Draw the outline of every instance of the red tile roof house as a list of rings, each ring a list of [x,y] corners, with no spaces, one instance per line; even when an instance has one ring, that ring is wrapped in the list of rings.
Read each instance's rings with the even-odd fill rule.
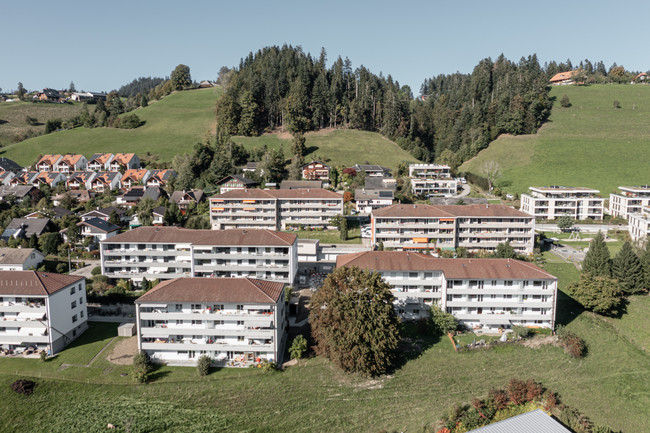
[[[2,271],[0,275],[0,297],[4,300],[0,304],[0,312],[4,319],[0,333],[0,349],[23,353],[32,351],[27,348],[47,351],[51,355],[55,355],[83,333],[87,328],[86,290],[84,277],[32,271]]]
[[[147,181],[145,186],[152,187],[164,187],[168,181],[176,175],[175,171],[171,169],[165,169],[163,170],[153,170],[151,176]]]
[[[65,183],[67,179],[65,175],[61,173],[57,172],[41,172],[31,181],[32,185],[39,187],[43,185],[47,185],[53,188],[61,182]]]
[[[129,169],[124,172],[121,179],[121,188],[125,190],[129,189],[135,186],[145,185],[148,179],[152,176],[152,172],[146,169]]]
[[[55,155],[44,155],[36,164],[36,168],[39,172],[46,171],[56,171],[55,168],[56,164],[63,159],[63,156],[59,154]]]
[[[20,185],[32,185],[32,181],[38,176],[39,172],[33,171],[27,172],[20,172],[14,177],[9,181],[9,185],[13,186]]]
[[[64,155],[62,159],[54,165],[54,171],[65,173],[69,173],[77,171],[85,171],[87,168],[87,160],[85,156],[78,154],[72,155]]]
[[[89,170],[94,171],[110,171],[110,163],[114,160],[115,155],[111,153],[105,153],[103,154],[93,154],[87,165]]]
[[[92,180],[90,189],[97,192],[102,193],[109,190],[114,190],[120,188],[120,184],[121,174],[118,172],[99,172],[96,177]]]
[[[139,158],[136,154],[132,153],[125,154],[123,153],[117,153],[114,158],[109,164],[110,170],[116,172],[116,171],[134,169],[140,169],[141,166]]]
[[[97,173],[90,171],[79,171],[71,174],[68,178],[66,182],[66,190],[77,190],[82,189],[82,186],[87,190],[91,188],[92,180],[96,177]]]
[[[568,71],[566,72],[562,72],[555,75],[549,80],[551,84],[558,85],[574,84],[573,83],[572,77],[579,71]]]

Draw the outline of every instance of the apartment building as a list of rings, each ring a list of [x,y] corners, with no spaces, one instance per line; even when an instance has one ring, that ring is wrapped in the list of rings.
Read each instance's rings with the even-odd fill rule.
[[[471,328],[491,331],[519,326],[553,328],[555,323],[555,312],[557,296],[557,278],[531,263],[508,259],[443,259],[420,253],[404,252],[371,251],[337,257],[337,267],[352,266],[379,272],[384,280],[391,285],[397,312],[403,319],[414,320],[428,316],[431,306],[436,305],[441,309],[452,314],[463,324]]]
[[[600,190],[582,187],[548,186],[550,187],[529,187],[530,194],[522,194],[520,210],[534,216],[537,219],[541,219],[554,220],[563,216],[568,216],[576,220],[584,220],[589,219],[602,220],[604,212],[604,200],[598,196]]]
[[[30,347],[47,351],[52,355],[59,352],[87,329],[86,289],[84,277],[32,271],[2,271],[0,275],[0,347],[5,350],[11,350],[19,353]]]
[[[640,212],[636,213],[630,213],[627,215],[628,221],[628,231],[633,241],[640,241],[644,244],[650,234],[650,206],[643,206]]]
[[[461,246],[472,252],[495,251],[498,244],[508,242],[518,252],[524,254],[532,253],[534,246],[534,218],[525,213],[504,205],[443,205],[399,204],[373,211],[371,218],[372,236],[373,245],[382,242],[385,247],[402,250],[421,251],[452,250]]]
[[[641,208],[650,206],[650,186],[645,185],[643,186],[619,186],[619,192],[610,194],[609,207],[609,211],[612,217],[620,217],[628,219],[630,214],[639,214],[643,213]]]
[[[309,189],[300,189],[261,190],[257,189],[234,190],[210,197],[210,215],[213,229],[244,228],[263,228],[273,230],[285,230],[307,226],[311,227],[326,228],[330,226],[329,221],[335,216],[343,213],[343,195],[323,189]]]
[[[366,190],[365,188],[355,190],[355,208],[357,212],[369,214],[374,210],[390,206],[393,204],[394,196],[394,191],[391,189],[372,189]]]
[[[102,274],[110,278],[129,278],[138,284],[144,279],[171,279],[181,277],[246,277],[277,281],[292,285],[296,276],[298,264],[297,253],[297,235],[267,230],[236,229],[219,231],[213,230],[196,230],[173,227],[139,227],[101,242],[100,249]]]
[[[212,359],[214,365],[229,367],[247,367],[265,361],[281,362],[287,338],[287,312],[284,300],[284,283],[247,278],[226,278],[220,279],[198,278],[178,278],[161,283],[135,301],[138,344],[138,351],[147,353],[154,362],[185,366],[195,365],[199,357],[206,355]]]
[[[411,183],[411,187],[414,194],[426,197],[448,196],[457,194],[458,182],[452,177],[450,167],[446,165],[430,164],[409,164],[409,176]]]

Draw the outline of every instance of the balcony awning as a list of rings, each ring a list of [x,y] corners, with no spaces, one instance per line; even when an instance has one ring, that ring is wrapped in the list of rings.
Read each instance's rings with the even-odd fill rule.
[[[495,317],[481,317],[480,320],[481,323],[491,325],[510,325],[511,323],[510,319],[505,315],[495,315]]]
[[[152,303],[148,304],[147,303],[138,304],[141,306],[139,307],[152,308],[157,308],[166,307],[167,304],[156,304]]]
[[[426,243],[428,242],[428,238],[415,237],[411,240],[415,243]]]

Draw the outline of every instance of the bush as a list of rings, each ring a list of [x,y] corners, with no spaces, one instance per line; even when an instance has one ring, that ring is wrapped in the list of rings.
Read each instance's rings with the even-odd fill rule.
[[[42,362],[46,362],[47,358],[47,354],[46,351],[41,351],[40,354],[40,359]]]
[[[133,360],[132,372],[134,379],[137,383],[147,383],[149,379],[149,375],[152,370],[152,366],[148,354],[141,352],[136,354]]]
[[[571,103],[569,98],[568,95],[564,94],[560,101],[561,105],[563,108],[567,108],[571,106]]]
[[[61,262],[57,264],[56,268],[56,272],[61,274],[67,272],[68,272],[68,264],[63,262]]]
[[[303,335],[299,335],[295,337],[289,350],[289,352],[291,359],[301,359],[307,350],[307,341]]]
[[[520,326],[513,326],[512,331],[513,329],[514,334],[519,337],[522,338],[528,337],[530,334],[530,329],[526,327]]]
[[[212,364],[212,360],[209,356],[205,355],[203,355],[198,358],[197,362],[197,366],[196,366],[199,376],[203,377],[208,375],[209,373],[210,368]]]
[[[28,116],[25,117],[25,121],[28,125],[32,126],[36,126],[38,122],[38,119],[34,117]]]
[[[277,363],[268,361],[269,360],[262,360],[261,364],[261,368],[264,373],[272,372],[273,371],[277,370]]]
[[[528,401],[526,397],[527,395],[527,386],[525,382],[520,380],[515,379],[511,379],[508,384],[507,393],[508,391],[508,397],[511,402],[517,405],[522,404]]]
[[[97,266],[91,270],[91,275],[95,276],[97,275],[101,275],[101,266]]]
[[[508,406],[508,396],[504,390],[500,389],[493,389],[489,391],[489,399],[492,403],[495,410],[501,410]]]
[[[136,114],[132,113],[133,114],[128,114],[119,119],[119,128],[124,129],[134,129],[140,126],[144,123]]]
[[[431,319],[432,327],[435,334],[440,335],[449,334],[447,333],[454,332],[458,327],[458,321],[452,314],[444,312],[437,306],[432,306],[430,315]]]
[[[559,326],[557,330],[557,334],[560,345],[563,347],[565,352],[574,358],[581,358],[586,356],[587,350],[586,343],[581,338],[569,331],[568,331],[563,327]]]
[[[46,135],[52,132],[54,132],[61,128],[62,124],[62,120],[60,119],[51,119],[46,122],[45,131]]]

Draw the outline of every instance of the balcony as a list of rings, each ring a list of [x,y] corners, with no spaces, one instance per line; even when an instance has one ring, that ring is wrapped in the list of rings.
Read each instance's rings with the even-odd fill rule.
[[[259,352],[264,351],[271,352],[275,349],[273,344],[243,344],[242,342],[230,343],[222,342],[217,340],[213,343],[196,343],[186,342],[182,343],[176,342],[172,343],[164,341],[156,342],[142,343],[142,350],[149,350],[157,351],[166,350],[172,350],[177,351],[190,350],[194,351],[201,350],[213,351],[218,350],[223,351],[246,352]]]

